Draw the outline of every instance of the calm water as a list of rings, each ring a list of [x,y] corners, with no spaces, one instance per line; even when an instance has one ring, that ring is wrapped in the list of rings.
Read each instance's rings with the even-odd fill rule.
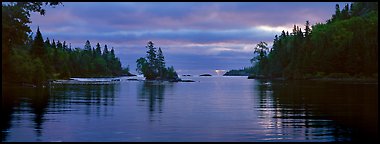
[[[2,126],[2,141],[162,141],[365,141],[378,141],[378,88],[378,84],[364,83],[351,83],[300,81],[268,81],[250,80],[245,77],[188,77],[198,82],[190,83],[151,83],[139,81],[124,81],[111,85],[63,85],[50,88],[3,87],[1,116]]]

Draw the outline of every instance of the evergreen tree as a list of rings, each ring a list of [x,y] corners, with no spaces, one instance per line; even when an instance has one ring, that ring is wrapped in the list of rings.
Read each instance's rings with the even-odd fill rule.
[[[251,59],[251,62],[256,62],[254,66],[254,73],[269,76],[283,77],[293,79],[299,79],[317,77],[342,77],[353,76],[360,77],[364,76],[369,77],[377,77],[378,67],[378,14],[377,2],[371,3],[354,2],[350,8],[347,3],[341,12],[338,5],[336,5],[336,12],[326,24],[318,23],[310,27],[309,21],[306,21],[304,32],[298,26],[294,25],[293,31],[292,35],[282,33],[279,37],[275,36],[272,49],[267,55],[258,47],[254,50],[257,56]]]
[[[103,56],[106,57],[109,53],[107,45],[105,45],[103,51]]]
[[[91,45],[89,40],[87,40],[84,47],[84,50],[89,51],[91,51]]]
[[[150,40],[147,44],[146,48],[148,49],[146,57],[150,68],[153,72],[152,73],[155,77],[157,74],[157,69],[156,71],[157,65],[157,61],[156,48],[154,47],[154,43],[151,41]]]
[[[47,36],[47,39],[45,41],[45,46],[46,48],[50,48],[51,46],[49,38]]]
[[[58,39],[57,43],[56,47],[57,45],[57,49],[62,50],[63,49],[63,45],[62,44]]]
[[[53,41],[51,45],[52,48],[55,49],[56,49],[56,46],[57,48],[54,38]]]
[[[68,50],[68,48],[65,40],[62,45],[64,50],[66,50],[64,51]]]
[[[136,71],[140,74],[144,74],[144,76],[147,75],[148,63],[145,58],[140,57],[140,58],[136,60],[137,65],[136,67]]]
[[[34,40],[31,51],[33,57],[37,57],[42,58],[45,56],[46,52],[44,48],[44,44],[43,40],[42,35],[40,32],[39,27],[38,27],[36,35],[34,39]]]
[[[333,15],[331,21],[333,21],[339,19],[341,14],[339,13],[341,13],[340,9],[339,4],[336,4],[335,10],[335,14]]]
[[[267,46],[268,44],[265,42],[261,42],[259,43],[258,43],[254,49],[254,54],[258,54],[259,55],[254,58],[250,60],[252,61],[250,62],[254,63],[252,62],[257,60],[260,61],[265,58],[269,49]]]
[[[110,53],[106,44],[104,47],[102,56],[104,60],[108,63],[109,59],[109,53]]]
[[[146,79],[149,80],[159,79],[162,80],[168,80],[172,81],[172,80],[176,81],[179,79],[178,76],[173,67],[165,68],[165,62],[162,50],[160,47],[158,50],[158,52],[156,52],[153,41],[149,41],[146,47],[148,50],[145,58],[140,58],[136,61],[137,65],[136,71],[137,71],[141,74],[143,74]]]
[[[159,75],[162,79],[164,71],[165,67],[165,62],[163,54],[161,49],[159,46],[157,57],[157,62]]]
[[[309,21],[306,21],[305,30],[305,36],[306,38],[310,38],[311,31]]]
[[[115,57],[115,55],[113,47],[112,46],[110,53],[111,60],[112,59],[116,58]]]
[[[96,50],[96,56],[101,56],[101,47],[99,43],[97,43],[96,48],[95,52]]]

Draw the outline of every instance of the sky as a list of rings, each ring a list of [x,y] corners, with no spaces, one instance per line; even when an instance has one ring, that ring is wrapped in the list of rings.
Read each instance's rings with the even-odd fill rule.
[[[32,13],[30,27],[35,34],[38,26],[45,39],[65,41],[71,44],[71,48],[83,48],[87,39],[93,47],[99,42],[103,49],[105,43],[109,48],[113,47],[116,55],[120,60],[123,67],[129,66],[132,73],[136,73],[136,60],[141,57],[145,57],[147,49],[146,45],[148,41],[153,41],[155,46],[161,48],[165,57],[166,66],[173,66],[179,75],[188,74],[196,75],[207,73],[214,75],[221,74],[228,70],[252,66],[250,60],[253,56],[254,47],[261,41],[267,42],[270,48],[273,43],[274,35],[280,35],[282,30],[291,32],[294,24],[304,29],[307,19],[311,25],[318,23],[325,23],[335,11],[335,4],[340,4],[341,9],[347,2],[251,2],[242,2],[238,3],[232,2],[63,2],[63,4],[53,8],[45,6],[46,13],[43,17],[37,13]]]

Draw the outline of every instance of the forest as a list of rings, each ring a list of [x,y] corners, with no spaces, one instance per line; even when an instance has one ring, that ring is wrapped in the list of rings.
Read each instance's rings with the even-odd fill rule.
[[[256,56],[251,59],[253,66],[253,72],[250,77],[265,78],[305,79],[314,78],[322,78],[326,77],[333,78],[347,78],[351,77],[362,78],[377,78],[378,68],[378,2],[355,2],[350,4],[346,4],[342,9],[336,3],[336,10],[331,19],[327,20],[326,23],[318,23],[312,26],[306,21],[304,30],[295,24],[292,32],[288,32],[282,31],[280,36],[276,35],[274,39],[272,48],[270,50],[265,42],[260,42],[255,48],[254,53]]]
[[[29,26],[26,24],[31,23],[30,18],[30,12],[38,12],[42,15],[45,15],[45,10],[41,7],[45,5],[54,6],[52,7],[63,4],[59,2],[17,2],[6,5],[2,4],[2,11],[2,82],[15,83],[30,83],[40,85],[51,79],[66,79],[72,77],[106,77],[119,76],[125,74],[129,74],[129,68],[122,69],[120,60],[115,56],[115,52],[113,48],[109,49],[106,45],[102,48],[98,42],[95,47],[92,47],[89,40],[86,41],[83,49],[79,48],[73,48],[64,41],[63,42],[54,40],[50,41],[48,37],[44,40],[39,28],[38,28],[34,38]]]
[[[251,58],[252,67],[247,67],[240,70],[230,70],[226,75],[250,75],[254,77],[297,79],[322,78],[326,77],[341,78],[339,77],[377,78],[378,68],[378,2],[356,2],[346,5],[341,9],[337,3],[334,15],[324,23],[318,23],[311,25],[307,20],[303,29],[295,24],[292,32],[284,31],[279,35],[274,36],[273,44],[270,49],[265,41],[257,44],[254,51],[255,57]],[[41,6],[58,6],[63,4],[59,2],[13,2],[2,5],[2,82],[41,84],[52,79],[66,79],[72,77],[109,77],[125,75],[129,75],[129,68],[122,69],[120,60],[116,57],[114,48],[109,49],[107,45],[102,46],[98,43],[93,47],[88,39],[85,43],[83,48],[72,48],[70,43],[44,38],[38,27],[34,35],[28,24],[31,23],[30,13],[36,12],[43,16],[46,12]],[[165,63],[161,48],[156,48],[151,40],[146,47],[148,49],[146,57],[137,60],[137,71],[149,80],[177,79],[178,76],[173,67],[165,67]]]

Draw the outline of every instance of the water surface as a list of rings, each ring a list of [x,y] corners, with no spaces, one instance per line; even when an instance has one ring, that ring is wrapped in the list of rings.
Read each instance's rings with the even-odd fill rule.
[[[48,88],[2,87],[2,141],[155,141],[313,141],[377,141],[378,97],[377,83],[328,82],[308,81],[269,81],[251,80],[244,77],[185,77],[197,81],[192,83],[182,83],[130,81],[123,79],[118,84],[102,85],[58,85]]]

